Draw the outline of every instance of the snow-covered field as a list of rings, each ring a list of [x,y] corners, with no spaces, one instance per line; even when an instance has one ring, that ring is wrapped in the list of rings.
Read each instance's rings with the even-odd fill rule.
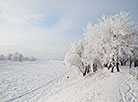
[[[28,62],[22,62],[24,63],[16,62],[12,62],[0,63],[0,102],[138,102],[138,81],[129,74],[127,66],[121,67],[121,71],[120,73],[114,72],[116,73],[111,73],[109,70],[105,69],[100,70],[96,73],[90,73],[92,74],[85,76],[87,77],[74,77],[77,76],[75,72],[71,70],[70,71],[66,68],[62,61],[52,61],[44,60],[46,61]],[[67,76],[69,76],[69,79],[67,79]]]
[[[129,76],[128,68],[126,65],[125,67],[121,67],[121,71],[120,73],[114,72],[116,73],[111,73],[108,69],[104,69],[100,70],[96,73],[95,74],[93,73],[90,75],[84,78],[80,78],[80,79],[74,82],[70,82],[70,85],[64,87],[61,92],[53,96],[50,96],[47,101],[41,101],[44,102],[138,102],[138,80],[134,79],[130,74]]]
[[[47,97],[52,94],[56,93],[60,87],[58,88],[57,89],[55,85],[61,84],[66,78],[67,69],[65,67],[62,61],[51,61],[45,60],[47,61],[28,62],[22,62],[24,63],[16,62],[12,62],[0,63],[0,102],[37,102],[40,98],[44,96]],[[56,88],[53,88],[54,87]]]

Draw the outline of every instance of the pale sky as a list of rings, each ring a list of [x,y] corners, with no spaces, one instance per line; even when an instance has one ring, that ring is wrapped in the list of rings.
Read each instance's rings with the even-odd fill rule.
[[[44,59],[45,58],[58,58],[63,59],[67,51],[70,47],[71,43],[80,39],[83,39],[83,28],[84,30],[89,22],[93,24],[97,23],[99,18],[103,15],[113,15],[120,12],[121,11],[125,11],[130,13],[130,15],[134,21],[138,22],[138,0],[0,0],[0,54],[5,54],[5,55],[9,53],[20,52],[25,55],[28,56],[35,56],[35,57]]]

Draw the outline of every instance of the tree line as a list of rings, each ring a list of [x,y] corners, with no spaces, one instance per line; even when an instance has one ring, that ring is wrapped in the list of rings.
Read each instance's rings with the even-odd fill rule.
[[[22,54],[18,52],[13,53],[15,54],[10,53],[6,56],[5,56],[1,54],[0,57],[0,61],[20,61],[18,62],[27,61],[35,61],[37,59],[34,57],[29,57],[25,56]]]
[[[138,58],[138,24],[135,22],[131,20],[131,18],[127,12],[121,12],[118,14],[116,14],[112,16],[102,16],[98,23],[97,24],[93,24],[89,23],[84,31],[84,39],[83,39],[72,44],[70,49],[67,53],[64,60],[65,64],[69,67],[76,67],[82,74],[84,76],[91,71],[96,72],[98,68],[100,69],[106,67],[112,71],[110,72],[113,72],[115,67],[116,67],[118,73],[120,71],[119,66],[119,64],[124,65],[129,59],[131,67],[132,62],[137,60]]]

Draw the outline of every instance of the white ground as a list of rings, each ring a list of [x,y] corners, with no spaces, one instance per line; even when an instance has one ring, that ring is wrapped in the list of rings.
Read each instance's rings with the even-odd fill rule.
[[[63,82],[64,78],[66,79],[66,77],[64,77],[66,74],[67,70],[64,65],[63,62],[59,61],[40,61],[36,62],[22,62],[24,63],[16,62],[5,62],[7,63],[0,62],[0,102],[37,102],[40,98],[44,96],[47,97],[47,96],[52,94],[58,90],[59,89],[55,89],[54,91],[55,84],[56,85]]]
[[[53,96],[50,96],[49,98],[39,102],[138,102],[138,81],[128,74],[128,70],[127,66],[125,67],[121,67],[121,71],[120,73],[114,72],[116,73],[112,73],[108,70],[106,69],[103,69],[99,71],[95,74],[92,74],[86,77],[87,78],[82,78],[74,82],[69,82],[68,85],[69,86],[65,85],[59,93]]]
[[[64,65],[62,61],[39,61],[37,62],[25,62],[21,63],[17,62],[4,63],[0,63],[0,102],[138,102],[138,81],[128,74],[128,68],[126,67],[121,67],[121,71],[120,73],[114,72],[116,73],[110,73],[110,71],[106,69],[103,69],[94,74],[94,73],[91,74],[85,77],[75,77],[76,73],[73,72],[75,71],[67,71],[67,69]],[[70,78],[68,79],[66,78],[69,74]]]

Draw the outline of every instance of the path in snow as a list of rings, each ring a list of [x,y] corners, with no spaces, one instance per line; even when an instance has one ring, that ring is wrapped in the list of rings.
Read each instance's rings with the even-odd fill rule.
[[[122,67],[120,73],[114,72],[116,73],[111,73],[109,70],[105,69],[101,70],[95,74],[92,74],[86,77],[87,78],[82,78],[74,82],[71,82],[65,85],[60,92],[53,96],[51,96],[47,99],[44,99],[39,102],[138,102],[138,81],[128,74],[128,68],[126,67]]]

